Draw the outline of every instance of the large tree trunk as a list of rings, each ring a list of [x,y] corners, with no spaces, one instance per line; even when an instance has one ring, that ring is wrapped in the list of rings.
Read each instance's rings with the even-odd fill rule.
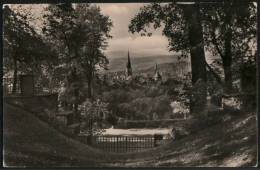
[[[199,8],[196,3],[195,5],[186,5],[183,7],[184,11],[184,15],[187,22],[188,29],[188,33],[190,44],[191,67],[192,71],[192,84],[193,88],[192,92],[190,110],[191,108],[191,113],[195,115],[207,115],[207,87],[206,83],[207,79],[206,72],[206,65],[204,47],[202,28],[199,16]]]
[[[233,83],[232,78],[232,74],[231,65],[224,65],[223,63],[224,67],[223,65],[224,70],[225,82],[225,89],[224,89],[226,93],[228,93],[232,92],[232,81]]]
[[[226,29],[225,34],[224,47],[225,51],[224,52],[224,57],[222,59],[224,72],[225,80],[225,89],[224,89],[226,93],[228,93],[232,91],[232,72],[231,68],[232,60],[232,50],[231,52],[232,44],[232,32],[230,24],[231,20],[231,14],[226,11],[226,19],[225,17]]]
[[[17,89],[17,77],[18,79],[17,74],[18,70],[17,65],[17,60],[16,56],[13,57],[14,63],[14,67],[13,80],[12,93],[16,93]]]

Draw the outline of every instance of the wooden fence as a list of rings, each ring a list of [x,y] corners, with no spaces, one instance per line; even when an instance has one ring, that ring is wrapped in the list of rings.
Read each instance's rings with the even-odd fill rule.
[[[142,151],[146,149],[153,148],[160,145],[164,140],[162,135],[138,135],[132,136],[134,135],[129,136],[117,135],[103,135],[101,136],[97,136],[93,137],[92,144],[92,146],[103,150],[107,152],[125,153],[128,152],[137,152]]]

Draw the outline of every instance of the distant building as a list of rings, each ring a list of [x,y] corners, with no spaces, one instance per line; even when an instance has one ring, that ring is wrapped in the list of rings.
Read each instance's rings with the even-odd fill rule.
[[[157,64],[156,62],[155,71],[154,80],[157,81],[161,80],[162,78],[161,74],[159,72],[157,65]]]
[[[131,64],[129,50],[128,53],[128,62],[127,60],[125,75],[126,79],[127,79],[131,78],[132,74],[132,71]]]

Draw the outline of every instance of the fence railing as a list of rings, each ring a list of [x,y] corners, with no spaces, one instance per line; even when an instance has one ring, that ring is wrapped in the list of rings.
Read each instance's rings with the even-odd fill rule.
[[[103,151],[110,152],[122,153],[131,152],[138,152],[142,151],[146,149],[153,148],[157,146],[158,146],[164,142],[163,136],[161,135],[138,135],[132,136],[134,135],[129,136],[119,135],[103,135],[101,136],[94,136],[91,145],[96,148],[102,149]]]
[[[10,94],[14,92],[12,92],[13,88],[13,83],[14,79],[13,78],[5,77],[2,82],[3,82],[3,88],[4,94]],[[19,93],[17,94],[21,93],[20,82],[19,78],[18,80],[17,78],[16,88],[16,92],[14,93]]]

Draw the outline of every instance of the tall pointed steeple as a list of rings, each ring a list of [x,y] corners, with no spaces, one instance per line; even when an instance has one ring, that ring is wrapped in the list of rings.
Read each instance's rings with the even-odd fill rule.
[[[126,74],[127,78],[128,76],[132,76],[132,71],[130,58],[129,49],[128,51],[128,60],[126,66]]]
[[[131,64],[129,51],[128,49],[128,59],[126,67],[131,69]]]

